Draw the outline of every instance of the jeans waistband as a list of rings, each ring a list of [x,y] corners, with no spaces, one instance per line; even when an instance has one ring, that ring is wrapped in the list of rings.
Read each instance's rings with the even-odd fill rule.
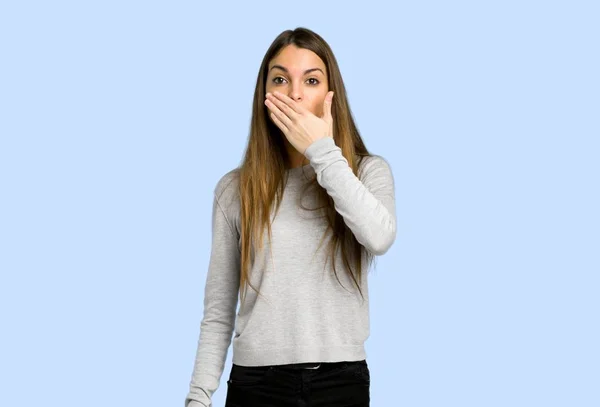
[[[358,361],[352,361],[330,362],[314,362],[298,363],[282,365],[277,365],[278,368],[289,369],[293,370],[302,369],[316,369],[321,368],[325,370],[331,367],[341,365],[348,365],[356,363],[359,364],[366,364],[366,360],[360,360]]]
[[[279,366],[279,367],[287,369],[294,369],[292,370],[301,369],[318,369],[321,365],[321,363],[317,362],[309,362],[307,363],[300,363],[283,365]]]

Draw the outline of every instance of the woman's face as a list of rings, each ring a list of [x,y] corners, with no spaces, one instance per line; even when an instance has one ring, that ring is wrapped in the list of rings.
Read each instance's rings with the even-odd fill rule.
[[[285,47],[269,62],[265,93],[277,91],[286,95],[317,116],[321,117],[323,112],[323,103],[326,95],[329,91],[327,73],[324,62],[313,52],[291,44]],[[269,114],[269,119],[273,121]]]

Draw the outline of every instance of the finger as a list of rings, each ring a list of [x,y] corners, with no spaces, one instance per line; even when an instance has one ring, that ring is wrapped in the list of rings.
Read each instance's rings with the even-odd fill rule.
[[[276,97],[276,99],[281,101],[281,102],[285,103],[286,106],[296,114],[301,114],[305,113],[305,109],[288,96],[276,91],[272,94]]]
[[[328,92],[328,93],[325,98],[324,102],[323,113],[323,119],[332,126],[333,120],[331,110],[333,96],[334,92]]]
[[[272,94],[267,94],[267,100],[268,100],[272,103],[283,113],[292,121],[296,120],[298,115],[294,110],[283,101],[279,99]]]
[[[272,113],[274,113],[278,120],[288,128],[291,128],[292,124],[293,124],[290,118],[283,112],[278,107],[272,100],[267,99],[265,102],[266,106],[269,108]]]
[[[288,129],[277,117],[274,113],[270,113],[271,118],[272,118],[275,123],[282,131],[287,137],[288,134]]]

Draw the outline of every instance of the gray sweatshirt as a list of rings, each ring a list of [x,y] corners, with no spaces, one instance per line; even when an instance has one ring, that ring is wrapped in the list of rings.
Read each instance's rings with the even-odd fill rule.
[[[223,175],[215,187],[212,211],[212,244],[204,295],[204,311],[189,390],[185,400],[185,407],[211,407],[211,396],[218,388],[233,335],[233,363],[242,366],[257,366],[312,362],[356,361],[366,359],[364,343],[370,335],[367,269],[366,259],[363,263],[362,289],[364,301],[344,267],[339,249],[337,253],[336,270],[343,288],[333,273],[328,245],[331,235],[329,231],[319,248],[319,243],[327,226],[322,210],[308,211],[300,207],[316,208],[317,202],[313,193],[301,194],[304,183],[316,176],[318,184],[332,197],[336,209],[361,244],[377,257],[384,254],[395,241],[396,226],[394,180],[390,165],[382,156],[374,155],[364,158],[356,177],[333,138],[325,137],[312,143],[305,152],[310,164],[287,170],[288,176],[281,205],[277,213],[271,213],[272,227],[272,245],[265,229],[262,248],[255,256],[250,271],[250,280],[261,294],[248,287],[245,300],[237,312],[240,278],[240,204],[237,192],[237,168]]]

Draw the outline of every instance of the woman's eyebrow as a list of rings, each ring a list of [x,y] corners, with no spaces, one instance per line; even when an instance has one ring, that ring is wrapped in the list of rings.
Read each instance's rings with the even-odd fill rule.
[[[277,68],[284,71],[284,72],[289,73],[288,69],[280,65],[274,65],[269,69],[272,70],[276,68]],[[324,72],[319,68],[312,68],[304,71],[304,75],[305,75],[313,71],[320,71],[324,76]]]

